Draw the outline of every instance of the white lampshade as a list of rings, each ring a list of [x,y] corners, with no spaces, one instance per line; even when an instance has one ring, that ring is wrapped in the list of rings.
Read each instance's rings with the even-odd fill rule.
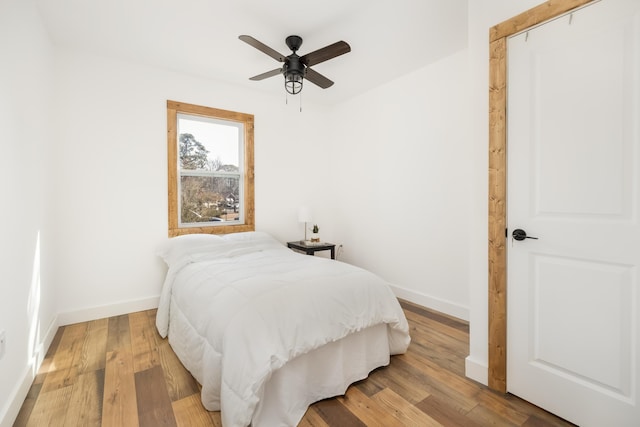
[[[311,212],[309,208],[307,207],[300,207],[298,213],[298,221],[301,222],[310,222],[312,221]]]

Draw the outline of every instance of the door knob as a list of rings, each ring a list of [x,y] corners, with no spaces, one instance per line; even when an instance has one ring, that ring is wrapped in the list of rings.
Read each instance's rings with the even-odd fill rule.
[[[514,239],[518,241],[521,241],[525,239],[538,239],[537,237],[533,237],[527,236],[527,232],[521,229],[515,229],[512,233],[513,240]]]

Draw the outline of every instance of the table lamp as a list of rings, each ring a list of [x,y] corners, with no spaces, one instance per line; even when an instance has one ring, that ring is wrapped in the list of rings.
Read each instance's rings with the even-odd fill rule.
[[[302,223],[304,223],[304,229],[305,231],[304,240],[300,242],[303,243],[307,241],[307,223],[312,221],[311,213],[309,208],[307,207],[300,207],[298,213],[298,221]]]

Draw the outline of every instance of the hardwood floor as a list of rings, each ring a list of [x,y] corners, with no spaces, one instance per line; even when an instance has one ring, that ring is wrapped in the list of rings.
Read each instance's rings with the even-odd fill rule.
[[[155,328],[155,309],[111,318],[66,326],[59,329],[17,418],[15,426],[221,426],[220,413],[205,411],[200,402],[199,385],[182,366],[166,340],[161,339]],[[345,395],[315,403],[310,407],[299,425],[304,427],[343,426],[569,426],[572,425],[514,396],[497,394],[464,376],[464,359],[468,353],[469,332],[467,323],[403,301],[402,305],[410,324],[412,341],[407,354],[392,357],[391,365],[373,371],[368,378],[352,385]]]

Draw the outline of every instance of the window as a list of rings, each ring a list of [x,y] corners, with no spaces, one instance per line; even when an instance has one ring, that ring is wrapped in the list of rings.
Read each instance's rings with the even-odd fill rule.
[[[168,150],[168,168],[169,236],[194,233],[209,233],[220,234],[254,230],[254,172],[253,141],[254,119],[252,115],[181,103],[167,100]]]

